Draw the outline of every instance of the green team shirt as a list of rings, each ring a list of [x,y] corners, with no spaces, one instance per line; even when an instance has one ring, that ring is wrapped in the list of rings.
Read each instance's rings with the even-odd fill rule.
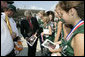
[[[42,20],[40,19],[38,19],[39,26],[42,27],[43,27],[43,23],[44,24]]]
[[[64,33],[63,28],[62,26],[61,34],[58,41],[59,41],[64,37]],[[62,19],[58,19],[58,23],[60,20],[63,24],[62,25],[66,22]]]
[[[44,35],[45,39],[49,39],[49,40],[54,41],[54,38],[55,38],[54,32],[52,32],[52,35]],[[51,23],[50,22],[46,25],[46,27],[43,27],[44,29],[48,29],[49,26],[51,26]],[[53,27],[55,26],[53,25]],[[52,30],[53,31],[53,30]]]
[[[64,41],[66,40],[62,39],[62,44],[61,45],[63,49],[61,53],[63,57],[64,56],[74,56],[74,51],[71,45],[71,40],[72,42],[73,37],[79,33],[83,33],[84,35],[84,24],[82,25],[75,30],[77,31],[74,31],[72,36],[70,40],[68,41]]]

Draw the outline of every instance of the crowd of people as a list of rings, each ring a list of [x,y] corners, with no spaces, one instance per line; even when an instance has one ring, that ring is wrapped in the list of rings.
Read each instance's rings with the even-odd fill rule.
[[[37,44],[38,39],[39,39],[40,43],[41,53],[42,56],[84,56],[84,2],[82,1],[60,1],[56,6],[54,10],[56,11],[46,11],[48,12],[42,11],[42,10],[38,12],[35,16],[32,16],[32,12],[30,11],[25,11],[24,16],[26,17],[20,21],[20,31],[22,35],[25,38],[23,39],[29,38],[34,35],[37,37],[37,39],[33,46],[30,46],[28,43],[28,56],[35,56]],[[1,11],[2,9],[1,16],[1,56],[16,56],[16,52],[15,54],[16,49],[16,45],[14,43],[17,39],[17,41],[21,39],[20,38],[16,24],[17,23],[13,20],[13,16],[15,12],[16,14],[16,7],[14,6],[12,1],[11,2],[7,1],[1,1]],[[42,46],[42,43],[47,39],[48,39],[53,42],[54,42],[56,46],[58,43],[59,47],[60,48],[56,49],[46,48]],[[22,49],[18,49],[18,51],[24,50]]]

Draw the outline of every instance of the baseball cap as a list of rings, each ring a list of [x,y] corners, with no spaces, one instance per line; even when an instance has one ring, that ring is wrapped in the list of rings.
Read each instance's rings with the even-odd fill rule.
[[[8,4],[8,9],[10,9],[15,12],[16,12],[16,7],[14,5],[10,4],[9,6]]]
[[[8,4],[13,4],[15,2],[11,1],[7,1]]]

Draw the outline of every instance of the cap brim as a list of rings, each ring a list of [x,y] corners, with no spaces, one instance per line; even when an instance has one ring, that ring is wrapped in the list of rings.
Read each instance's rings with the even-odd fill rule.
[[[18,12],[17,11],[11,8],[8,8],[14,12]]]
[[[11,1],[7,1],[8,4],[13,4],[15,2]]]

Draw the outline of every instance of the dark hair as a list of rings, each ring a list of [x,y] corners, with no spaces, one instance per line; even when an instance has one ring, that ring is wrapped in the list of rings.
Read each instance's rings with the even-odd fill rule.
[[[54,13],[53,11],[47,11],[46,14],[47,16],[52,15],[52,20],[50,20],[54,22],[54,16],[55,18]]]
[[[80,18],[84,18],[84,1],[60,1],[58,5],[55,7],[59,6],[64,10],[67,12],[72,8],[75,8],[77,11],[78,15]]]

